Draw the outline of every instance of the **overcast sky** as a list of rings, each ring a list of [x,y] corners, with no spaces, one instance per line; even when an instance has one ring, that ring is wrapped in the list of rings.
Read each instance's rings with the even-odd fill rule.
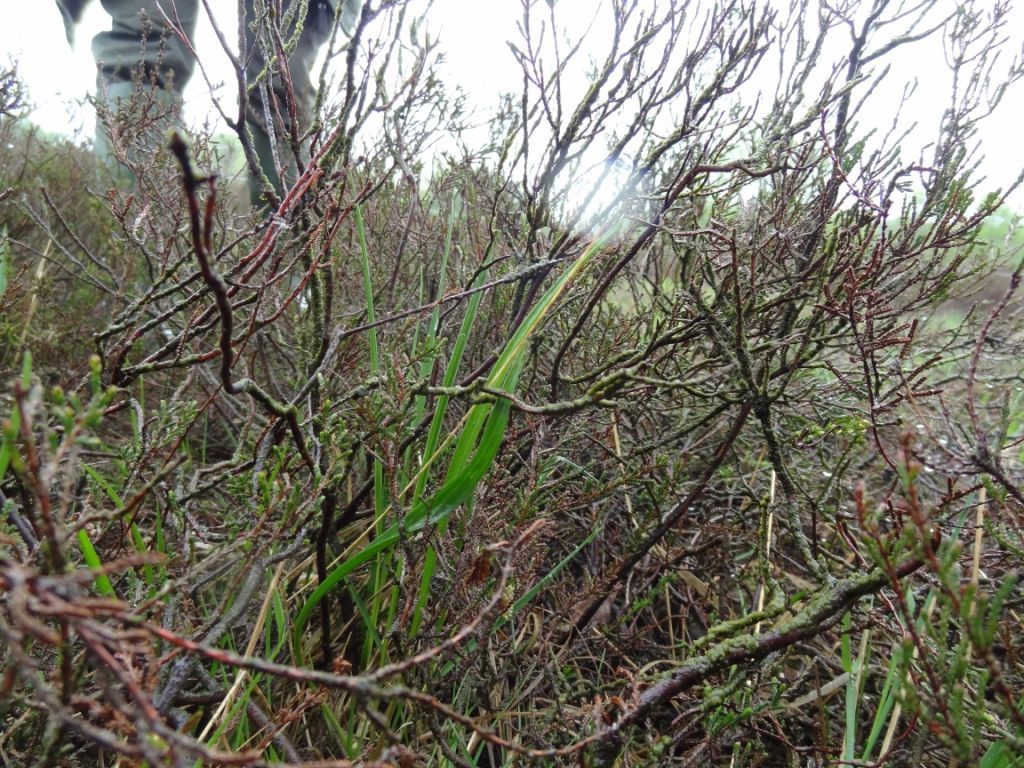
[[[90,50],[91,37],[110,23],[98,0],[91,3],[78,30],[74,48],[67,46],[60,17],[53,0],[0,0],[0,55],[16,60],[35,109],[33,119],[46,130],[90,138],[93,130],[93,115],[82,99],[95,88],[95,67]],[[447,77],[467,90],[472,104],[484,114],[500,91],[516,89],[522,81],[505,41],[516,37],[515,23],[521,14],[520,0],[432,0],[430,28],[441,37],[447,60]],[[1018,87],[994,114],[980,133],[986,158],[981,170],[988,178],[984,191],[1007,184],[1024,166],[1024,144],[1020,124],[1024,116],[1024,87]],[[910,55],[897,59],[890,81],[892,93],[898,98],[902,82],[918,77],[920,86],[912,112],[929,130],[920,134],[922,143],[934,135],[935,120],[928,113],[939,114],[946,101],[947,78],[939,44],[916,47]],[[195,46],[215,80],[226,84],[220,93],[231,100],[231,72],[206,18],[202,13]],[[210,91],[197,72],[186,92],[186,122],[200,122],[210,114]],[[558,0],[567,17],[590,17],[598,0]],[[1024,35],[1024,9],[1017,8],[1009,32],[1015,43],[1004,56],[1020,50]],[[211,5],[222,18],[225,29],[234,29],[235,0],[211,0]],[[881,108],[876,115],[859,115],[861,120],[876,118],[880,128],[893,116]],[[595,46],[594,53],[600,55],[601,30],[592,30],[587,42]],[[1024,211],[1024,191],[1019,191],[1011,201],[1018,210]],[[885,104],[884,94],[875,103]]]
[[[21,75],[28,86],[36,122],[47,130],[65,133],[81,131],[90,136],[94,127],[91,110],[80,108],[84,96],[95,91],[95,64],[91,54],[91,39],[97,32],[109,28],[110,20],[98,0],[91,1],[77,30],[74,48],[67,44],[60,14],[54,0],[0,0],[0,55],[18,61]],[[431,29],[445,40],[447,67],[459,83],[481,101],[491,101],[500,88],[515,89],[520,82],[517,69],[504,41],[515,36],[515,25],[520,13],[519,0],[432,0]],[[201,10],[195,46],[214,80],[226,84],[220,91],[229,98],[234,91],[233,74],[205,14]],[[200,120],[210,112],[210,91],[197,71],[186,89],[186,120]],[[236,0],[210,0],[223,30],[235,30]],[[567,0],[568,4],[580,4],[579,0]]]

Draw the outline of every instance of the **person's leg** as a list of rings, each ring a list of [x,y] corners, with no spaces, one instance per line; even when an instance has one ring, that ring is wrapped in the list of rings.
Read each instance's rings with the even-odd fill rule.
[[[98,64],[96,154],[129,185],[134,177],[119,165],[139,159],[163,142],[165,131],[174,125],[180,113],[182,92],[194,69],[195,63],[189,49],[175,29],[181,29],[189,39],[193,38],[197,17],[197,0],[102,0],[102,5],[112,18],[111,30],[96,34],[91,45]],[[166,10],[170,20],[165,19],[162,9]]]
[[[182,92],[194,69],[195,62],[186,45],[175,30],[181,29],[189,39],[193,39],[197,18],[197,0],[102,0],[102,5],[112,18],[111,30],[96,34],[92,44],[93,53],[100,66],[100,74],[107,83],[130,82],[140,75],[144,84],[152,84],[167,91]],[[164,9],[170,18],[165,20]]]
[[[288,98],[286,85],[275,66],[268,67],[267,37],[259,33],[270,22],[265,14],[266,0],[246,0],[246,48],[250,53],[247,70],[250,86],[264,76],[250,92],[248,118],[255,149],[264,173],[279,194],[284,190],[278,171],[278,163],[284,165],[286,174],[295,172],[295,164],[274,151],[289,130],[288,124],[277,119],[278,115],[287,120]],[[289,57],[288,67],[301,129],[309,118],[315,95],[315,87],[311,80],[311,70],[321,47],[330,38],[338,0],[310,0],[295,49]],[[361,4],[361,0],[341,0],[343,4],[341,30],[350,35]],[[250,198],[254,205],[261,205],[262,179],[250,178]],[[290,35],[282,33],[286,41]]]
[[[75,28],[81,18],[88,0],[55,0],[61,14],[65,29],[66,37],[69,44],[74,43]]]

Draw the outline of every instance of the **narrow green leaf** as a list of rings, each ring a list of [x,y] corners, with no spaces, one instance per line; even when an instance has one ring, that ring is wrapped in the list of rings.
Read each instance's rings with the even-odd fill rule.
[[[31,383],[32,357],[30,350],[25,349],[23,353],[22,374],[22,387],[26,390],[30,389]]]
[[[403,523],[405,533],[415,532],[429,525],[435,525],[445,518],[465,500],[485,474],[496,456],[509,415],[510,403],[505,399],[496,404],[478,451],[464,471],[443,486],[439,491],[427,500],[416,505]],[[301,653],[301,636],[316,606],[343,578],[391,547],[399,540],[400,529],[398,524],[392,524],[362,549],[335,567],[314,591],[300,609],[293,628],[293,638],[297,655]]]
[[[91,570],[102,571],[103,564],[87,532],[83,529],[78,529],[77,537],[84,561]],[[96,587],[100,594],[109,597],[116,597],[116,593],[106,573],[101,572],[96,574],[95,581]]]
[[[892,709],[895,704],[901,687],[903,666],[902,651],[897,647],[894,651],[889,663],[885,682],[882,689],[870,732],[865,741],[861,760],[866,763],[870,762],[875,745],[887,722]]]
[[[6,226],[0,229],[0,297],[6,292],[8,286],[11,269],[10,249]]]
[[[468,500],[493,463],[500,448],[512,405],[507,399],[499,398],[495,403],[478,403],[471,408],[458,436],[454,453],[443,484],[427,501],[415,503],[404,520],[383,530],[384,511],[377,511],[377,534],[373,541],[335,567],[317,587],[301,607],[292,630],[296,655],[301,657],[303,632],[316,606],[343,578],[397,543],[400,531],[405,534],[442,524],[452,511]],[[551,286],[533,308],[505,346],[488,378],[490,388],[513,392],[521,372],[527,340],[573,279],[585,269],[615,230],[611,230],[590,246]],[[364,257],[364,264],[368,264],[361,213],[356,209],[356,222]],[[372,295],[368,275],[368,267],[364,267],[364,283],[368,296]],[[374,343],[371,338],[371,369],[377,364],[373,353]],[[421,473],[436,457],[428,454]]]
[[[125,506],[121,497],[117,492],[98,472],[88,465],[83,465],[86,474],[94,481],[113,503],[119,507]]]
[[[598,526],[550,571],[540,579],[516,601],[512,605],[495,625],[496,629],[500,628],[526,606],[545,588],[556,579],[563,569],[568,566],[583,549],[595,540],[602,530],[602,526]]]
[[[136,523],[132,522],[130,525],[130,533],[136,549],[139,553],[145,553],[148,549]],[[143,570],[145,581],[149,587],[153,587],[156,582],[153,567],[148,563],[143,565]]]

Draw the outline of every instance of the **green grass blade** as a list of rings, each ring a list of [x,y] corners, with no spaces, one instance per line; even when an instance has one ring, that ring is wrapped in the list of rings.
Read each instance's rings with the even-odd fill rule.
[[[375,306],[370,261],[361,207],[357,206],[354,213],[359,242],[364,291],[367,307],[367,321],[370,325],[368,337],[371,376],[376,377],[380,375],[380,350],[377,330],[373,325],[376,321]],[[374,500],[375,515],[378,536],[383,533],[388,505],[383,463],[379,460],[373,460]],[[380,614],[381,606],[380,600],[374,597],[368,611],[362,613],[367,631],[363,654],[364,662],[368,659],[372,649],[372,641]],[[380,594],[387,575],[388,567],[386,561],[379,559],[374,568],[374,574],[371,584],[371,594],[375,596]]]
[[[495,624],[496,629],[500,628],[526,606],[544,589],[555,580],[564,568],[568,566],[583,549],[594,541],[604,528],[602,526],[598,526],[549,572],[541,578],[519,598],[518,598]]]
[[[88,465],[83,465],[83,468],[88,476],[95,482],[104,493],[119,509],[125,506],[119,493],[107,482],[105,478]]]
[[[429,525],[433,526],[442,521],[467,498],[488,470],[497,454],[509,415],[510,403],[505,399],[496,404],[475,456],[459,475],[448,482],[429,499],[415,506],[403,524],[406,533],[415,532]],[[382,532],[361,550],[351,556],[334,568],[300,608],[293,631],[296,653],[301,654],[301,636],[315,608],[328,592],[336,586],[340,580],[395,545],[399,539],[400,528],[398,524],[393,524]]]
[[[426,338],[426,346],[428,351],[421,362],[419,375],[422,380],[428,378],[433,370],[437,357],[437,338],[440,326],[440,305],[433,307],[428,324]],[[445,288],[445,280],[450,253],[456,215],[454,204],[449,215],[446,237],[437,274],[436,297],[444,296]],[[427,395],[416,396],[414,412],[417,422],[425,412]]]
[[[140,530],[135,522],[131,522],[130,527],[130,534],[136,549],[140,553],[145,553],[148,549],[143,538]],[[156,584],[155,572],[151,564],[145,563],[143,566],[144,579],[149,587],[154,587]]]
[[[460,328],[443,380],[443,387],[450,387],[454,385],[460,368],[462,359],[483,295],[481,291],[472,295]],[[436,551],[432,545],[426,549],[422,572],[410,626],[410,634],[415,635],[419,630],[433,577],[436,571],[437,557]],[[448,395],[442,395],[437,400],[424,449],[424,456],[435,456],[449,401]],[[429,474],[422,470],[417,477],[413,495],[413,505],[421,499]],[[474,288],[482,285],[486,278],[486,271],[482,271],[473,284]],[[443,535],[445,522],[439,528]]]
[[[901,650],[895,649],[889,664],[888,670],[870,732],[865,741],[861,760],[866,763],[870,762],[873,751],[878,739],[887,723],[892,709],[896,702],[901,686],[904,663]]]
[[[454,385],[460,368],[462,359],[483,295],[482,291],[473,294],[469,302],[468,308],[452,351],[452,355],[444,375],[443,386],[450,387]],[[432,458],[437,450],[444,419],[450,397],[442,395],[437,401],[426,441],[423,456]],[[417,478],[414,493],[414,502],[421,498],[427,481],[428,474],[422,471]],[[472,286],[479,287],[485,280],[486,272],[482,272]]]
[[[84,561],[91,570],[100,571],[95,578],[95,585],[101,595],[116,598],[116,593],[107,575],[101,572],[103,567],[102,562],[87,532],[83,529],[78,529],[77,537]]]
[[[468,500],[493,463],[503,440],[512,404],[506,399],[500,398],[493,403],[479,403],[473,406],[458,438],[444,484],[428,500],[415,504],[400,526],[404,534],[441,524],[453,510]],[[488,380],[489,386],[506,391],[513,391],[522,368],[527,340],[569,285],[594,258],[611,235],[611,231],[590,246],[548,289],[511,338],[498,358]],[[300,609],[293,628],[293,637],[296,655],[301,658],[301,638],[312,612],[323,598],[344,577],[392,547],[398,539],[400,530],[398,524],[383,528],[384,513],[377,514],[378,533],[373,541],[335,567],[313,592]],[[356,209],[356,223],[364,253],[364,263],[368,264],[361,213]],[[369,294],[368,270],[364,269],[364,281]],[[429,456],[424,464],[430,464],[435,457]]]
[[[512,370],[514,364],[525,350],[526,342],[572,281],[580,275],[617,231],[621,227],[612,227],[591,243],[581,256],[569,266],[566,270],[545,293],[533,308],[511,338],[497,361],[488,379],[488,384],[494,388],[505,389],[514,386],[517,375]]]
[[[3,429],[3,434],[0,438],[0,480],[4,477],[15,450],[14,446],[16,441],[17,431],[19,427],[18,422],[19,417],[18,411],[12,411],[9,423],[11,427]]]
[[[845,725],[842,750],[842,761],[847,762],[853,760],[856,737],[856,723],[858,703],[856,693],[856,685],[857,675],[852,655],[851,620],[850,614],[846,612],[842,621],[843,633],[841,637],[841,663],[847,678],[845,704]]]
[[[6,292],[10,277],[11,271],[11,263],[9,243],[6,225],[0,229],[0,297]]]

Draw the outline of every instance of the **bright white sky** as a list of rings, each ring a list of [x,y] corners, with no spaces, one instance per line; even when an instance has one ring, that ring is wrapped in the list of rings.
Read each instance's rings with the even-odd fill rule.
[[[91,0],[77,29],[74,48],[67,44],[60,14],[54,0],[0,0],[0,56],[18,61],[20,74],[27,84],[34,109],[33,120],[47,131],[92,136],[93,116],[90,109],[81,107],[84,96],[95,91],[95,63],[90,52],[92,36],[109,27],[110,21],[99,0]],[[431,29],[444,38],[448,66],[456,81],[482,102],[491,102],[501,89],[515,89],[520,83],[518,70],[504,41],[515,36],[515,24],[521,14],[519,0],[432,0]],[[201,7],[195,47],[215,82],[227,83],[218,93],[229,100],[234,89],[233,74]],[[186,120],[202,121],[210,112],[210,93],[198,70],[186,90]],[[236,0],[211,0],[210,4],[227,34],[236,29]],[[479,62],[490,62],[482,68]]]
[[[98,0],[92,1],[78,30],[74,49],[67,46],[60,17],[53,0],[0,0],[0,57],[18,60],[20,73],[28,87],[35,122],[48,131],[91,138],[94,118],[83,97],[95,87],[95,67],[90,50],[91,37],[110,23]],[[521,16],[521,0],[432,0],[429,28],[441,36],[448,78],[468,92],[470,104],[484,113],[496,104],[496,97],[502,90],[516,90],[522,78],[505,41],[517,38],[515,23]],[[1024,166],[1024,143],[1020,126],[1024,111],[1024,87],[1018,87],[1003,103],[979,134],[986,157],[981,169],[988,180],[983,186],[984,191],[1008,184]],[[913,48],[913,54],[899,59],[892,75],[892,98],[898,98],[903,82],[919,77],[918,102],[910,112],[927,126],[935,126],[935,117],[946,102],[947,79],[939,45]],[[232,73],[202,12],[195,46],[215,81],[226,83],[219,94],[230,102]],[[210,115],[211,93],[197,72],[186,91],[186,122],[201,122]],[[597,0],[558,0],[567,17],[590,20]],[[211,5],[221,16],[223,29],[234,29],[235,0],[211,0]],[[1024,8],[1018,7],[1009,29],[1016,42],[1003,56],[1019,51],[1024,37]],[[601,30],[592,30],[587,42],[597,41],[593,54],[600,55]],[[878,126],[887,128],[893,114],[878,110]],[[1016,209],[1024,211],[1024,189],[1011,198]],[[862,122],[870,122],[870,116],[859,115]],[[874,101],[884,103],[884,95]]]

